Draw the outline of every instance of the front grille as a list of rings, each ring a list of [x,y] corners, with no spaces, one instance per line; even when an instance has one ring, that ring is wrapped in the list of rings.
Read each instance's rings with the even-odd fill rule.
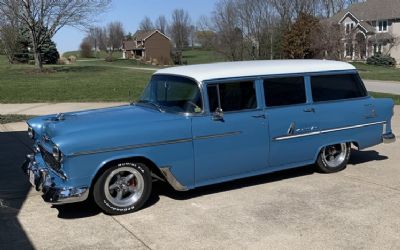
[[[60,172],[61,164],[57,161],[56,161],[52,154],[53,153],[48,152],[42,145],[39,145],[41,155],[46,164],[51,168],[58,172],[59,170]]]

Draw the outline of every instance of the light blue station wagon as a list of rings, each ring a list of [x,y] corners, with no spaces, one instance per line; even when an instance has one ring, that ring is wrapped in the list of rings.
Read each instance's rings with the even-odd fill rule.
[[[234,62],[176,67],[159,70],[153,76],[138,102],[118,107],[37,117],[28,121],[28,134],[35,141],[33,154],[28,155],[23,167],[34,187],[42,193],[45,201],[55,204],[60,204],[84,201],[91,195],[99,207],[109,214],[121,214],[135,211],[141,208],[149,198],[154,180],[167,181],[175,190],[184,191],[206,185],[312,164],[325,174],[344,170],[349,159],[352,145],[360,149],[395,140],[391,127],[394,105],[392,99],[375,99],[369,96],[356,70],[352,65],[342,62],[314,60],[281,60],[269,61]]]

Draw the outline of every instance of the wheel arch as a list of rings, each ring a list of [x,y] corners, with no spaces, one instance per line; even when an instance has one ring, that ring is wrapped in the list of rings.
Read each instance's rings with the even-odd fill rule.
[[[123,157],[109,160],[102,163],[98,169],[95,175],[92,179],[90,187],[91,191],[91,193],[94,185],[94,184],[103,173],[110,167],[115,165],[119,163],[128,162],[133,162],[142,163],[146,165],[152,173],[153,174],[162,179],[165,180],[165,178],[158,166],[151,160],[149,158],[142,156],[131,156],[129,157]]]
[[[358,143],[357,141],[353,140],[342,140],[340,141],[336,141],[324,144],[321,145],[317,150],[314,156],[313,161],[314,162],[318,161],[317,160],[319,155],[324,147],[337,144],[344,143],[350,144],[350,148],[352,144],[358,148],[359,148]]]

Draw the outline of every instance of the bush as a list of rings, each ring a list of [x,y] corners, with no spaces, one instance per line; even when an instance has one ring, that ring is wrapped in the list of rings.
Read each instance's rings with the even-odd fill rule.
[[[367,64],[381,66],[396,66],[396,60],[392,57],[388,55],[378,54],[373,56],[372,56],[367,59]]]

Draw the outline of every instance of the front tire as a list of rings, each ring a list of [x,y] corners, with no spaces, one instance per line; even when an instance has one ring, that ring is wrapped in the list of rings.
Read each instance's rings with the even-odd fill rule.
[[[338,172],[346,168],[348,161],[350,157],[351,149],[351,143],[339,143],[341,144],[330,145],[323,148],[322,149],[318,157],[316,164],[317,169],[321,172],[326,173],[333,173]]]
[[[145,164],[127,162],[114,165],[105,171],[94,184],[93,192],[93,196],[96,203],[102,210],[108,214],[116,215],[134,212],[140,209],[148,199],[150,195],[152,187],[152,181],[150,169]]]

